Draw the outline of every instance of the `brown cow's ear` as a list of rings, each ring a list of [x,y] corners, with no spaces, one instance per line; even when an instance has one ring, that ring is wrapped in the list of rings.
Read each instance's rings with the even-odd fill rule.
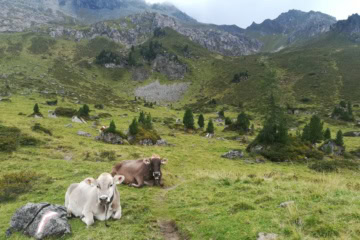
[[[147,165],[149,165],[151,162],[151,160],[149,159],[144,159],[143,162]]]
[[[161,164],[167,164],[168,163],[168,159],[164,159],[166,158],[162,159],[161,160]]]
[[[121,175],[118,175],[114,176],[114,181],[116,185],[121,184],[123,181],[124,183],[125,177],[126,176]]]
[[[87,178],[83,181],[86,183],[91,186],[95,186],[96,184],[96,180],[93,178]]]

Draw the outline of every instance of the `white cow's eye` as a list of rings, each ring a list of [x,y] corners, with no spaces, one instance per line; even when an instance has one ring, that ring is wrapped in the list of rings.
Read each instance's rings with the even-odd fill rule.
[[[113,187],[113,184],[110,184],[110,187]]]
[[[100,185],[97,185],[97,188],[100,189]]]

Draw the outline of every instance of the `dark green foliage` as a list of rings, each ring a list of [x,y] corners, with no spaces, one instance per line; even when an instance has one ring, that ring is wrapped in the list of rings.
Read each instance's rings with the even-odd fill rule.
[[[324,125],[320,118],[316,115],[314,115],[311,119],[309,125],[306,125],[304,128],[302,136],[302,140],[305,141],[311,142],[313,144],[321,142],[324,138],[323,125]]]
[[[156,29],[155,27],[154,33],[154,37],[158,38],[161,37],[165,36],[166,35],[166,31],[159,27],[157,27]]]
[[[79,110],[77,114],[77,116],[83,118],[87,118],[89,117],[90,109],[88,105],[84,104]]]
[[[75,109],[69,108],[68,108],[59,107],[55,109],[55,112],[56,116],[63,117],[68,117],[70,118],[76,115],[77,111]]]
[[[203,114],[200,114],[198,120],[198,124],[201,129],[204,128],[205,124],[205,120]]]
[[[98,56],[96,58],[95,62],[100,65],[109,64],[114,63],[112,64],[117,64],[117,65],[121,63],[121,57],[117,54],[111,51],[107,50],[102,50]]]
[[[287,119],[285,118],[284,111],[276,104],[273,96],[271,95],[270,99],[269,108],[269,113],[267,114],[265,122],[263,128],[260,132],[255,141],[256,142],[267,145],[270,145],[275,143],[286,144],[288,140],[288,134]],[[249,123],[248,127],[251,124]]]
[[[46,101],[46,104],[50,106],[56,106],[58,102],[57,98],[56,100],[50,101]]]
[[[193,129],[195,128],[194,123],[194,117],[192,112],[191,109],[187,109],[185,112],[183,119],[183,123],[186,129]]]
[[[138,130],[136,135],[134,135],[135,137],[136,138],[132,140],[131,144],[136,144],[143,140],[152,140],[150,141],[154,144],[156,144],[157,141],[161,139],[161,138],[155,130],[150,130],[146,129],[141,126],[138,126]]]
[[[225,118],[225,112],[223,108],[222,110],[218,112],[219,117],[221,118]]]
[[[157,41],[150,41],[148,45],[145,45],[141,46],[140,52],[144,59],[150,62],[154,60],[157,56],[159,53],[163,52],[162,44]]]
[[[337,133],[336,140],[335,138],[335,143],[339,146],[344,146],[343,135],[342,131],[340,129]]]
[[[135,53],[135,49],[133,45],[130,52],[129,51],[128,60],[128,65],[131,66],[136,66],[137,64]]]
[[[237,120],[234,124],[235,129],[245,133],[249,131],[250,123],[250,119],[249,115],[245,114],[245,112],[243,112],[238,115]]]
[[[100,110],[104,109],[104,105],[102,104],[95,104],[94,107],[95,109],[99,109]]]
[[[11,173],[7,173],[0,178],[0,202],[4,202],[8,201],[15,200],[18,195],[31,191],[32,187],[35,182],[39,177],[40,176],[33,172],[27,172],[21,171],[23,172]]]
[[[51,38],[39,37],[35,37],[31,39],[31,46],[29,47],[29,51],[34,54],[43,54],[48,53],[52,46],[55,45],[56,41],[55,40]]]
[[[11,153],[11,152],[16,151],[19,146],[34,146],[40,143],[38,140],[30,136],[21,133],[20,129],[13,127],[7,127],[0,125],[0,152]]]
[[[324,140],[330,140],[331,138],[331,132],[329,128],[327,128],[324,134]]]
[[[116,134],[117,133],[116,130],[116,126],[114,121],[112,120],[110,123],[109,128],[108,128],[104,131],[107,133],[111,133]]]
[[[232,121],[230,117],[226,117],[225,120],[225,125],[229,126],[232,125]]]
[[[147,115],[145,119],[144,126],[145,129],[149,130],[153,129],[152,118],[150,113],[148,114]]]
[[[318,172],[336,172],[338,169],[336,165],[335,161],[317,161],[309,166],[309,168]]]
[[[116,152],[114,151],[101,151],[99,157],[101,158],[98,160],[103,161],[105,159],[107,159],[109,161],[115,161],[116,159]]]
[[[352,103],[350,102],[349,101],[347,105],[345,101],[341,101],[339,105],[335,107],[332,114],[332,118],[337,118],[344,121],[354,121],[354,119],[352,107]]]
[[[35,125],[31,127],[32,131],[45,133],[46,134],[52,136],[52,132],[48,129],[44,127],[42,127],[40,123],[35,123]]]
[[[145,113],[142,111],[141,110],[138,121],[140,124],[145,124]]]
[[[247,80],[249,77],[248,71],[246,71],[244,72],[236,73],[233,78],[232,81],[232,83],[238,83],[242,81],[240,80]]]
[[[40,110],[38,105],[37,102],[34,106],[33,111],[34,114],[40,114]]]
[[[210,119],[207,126],[206,132],[210,134],[214,134],[214,129],[215,131],[213,121]]]
[[[131,136],[136,136],[134,135],[138,134],[139,130],[138,122],[136,118],[134,118],[134,119],[130,125],[129,128],[129,132]]]

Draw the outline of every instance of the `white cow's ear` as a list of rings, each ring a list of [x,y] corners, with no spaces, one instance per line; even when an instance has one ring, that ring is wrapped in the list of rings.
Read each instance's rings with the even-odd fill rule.
[[[149,165],[151,162],[151,160],[149,159],[144,159],[143,162],[147,165]]]
[[[168,163],[168,159],[164,159],[166,158],[162,159],[161,160],[161,164],[167,164]]]
[[[91,186],[96,186],[96,180],[93,178],[87,178],[83,181],[86,183]]]
[[[125,177],[126,176],[121,175],[118,175],[114,176],[114,181],[116,185],[121,184],[123,181],[124,183]]]

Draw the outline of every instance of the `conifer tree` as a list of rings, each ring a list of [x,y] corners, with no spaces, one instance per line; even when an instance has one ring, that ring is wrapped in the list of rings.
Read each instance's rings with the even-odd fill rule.
[[[138,123],[143,124],[145,124],[145,113],[142,111],[141,111],[139,116]]]
[[[235,124],[236,128],[237,129],[244,132],[248,132],[249,130],[250,124],[250,120],[248,115],[243,112],[238,115],[237,120]]]
[[[136,118],[134,118],[134,119],[130,125],[129,127],[129,131],[130,135],[135,136],[138,132],[138,123]]]
[[[232,124],[232,121],[230,117],[226,117],[225,120],[225,125],[229,126],[230,125]]]
[[[324,140],[330,140],[331,138],[331,132],[329,128],[327,128],[324,134]]]
[[[335,143],[339,146],[344,146],[343,135],[342,131],[340,129],[337,133],[336,140],[335,138]]]
[[[205,125],[205,120],[203,114],[200,114],[198,120],[198,124],[201,129],[203,129]]]
[[[220,118],[225,118],[225,112],[222,108],[221,112],[220,110],[218,114]]]
[[[147,115],[145,119],[144,128],[149,130],[153,129],[152,118],[150,113],[148,114]]]
[[[109,128],[105,130],[107,131],[105,132],[112,133],[116,133],[116,126],[114,121],[112,120],[110,123]]]
[[[302,136],[302,140],[305,141],[310,141],[310,128],[308,124],[306,124],[303,130]]]
[[[78,117],[89,117],[89,114],[90,110],[88,105],[84,104],[83,107],[80,108],[78,112]]]
[[[214,125],[212,120],[210,119],[207,126],[206,132],[210,134],[214,134]]]
[[[184,125],[186,129],[194,129],[194,119],[192,111],[189,109],[187,109],[184,115],[183,120]]]
[[[314,144],[323,140],[323,122],[321,122],[321,119],[316,115],[315,115],[311,118],[309,126],[310,135],[308,140],[312,143]]]
[[[352,103],[349,101],[347,106],[349,119],[352,120],[353,120],[353,116]]]
[[[38,105],[37,102],[34,106],[33,110],[35,114],[39,114],[40,112],[40,110]]]

